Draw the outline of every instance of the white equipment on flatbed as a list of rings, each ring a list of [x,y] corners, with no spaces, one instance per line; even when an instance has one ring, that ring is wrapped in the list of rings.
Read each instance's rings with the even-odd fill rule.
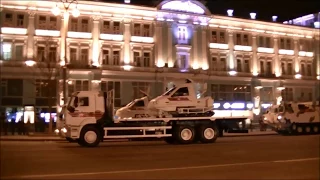
[[[77,141],[79,145],[90,147],[96,146],[104,139],[117,139],[121,138],[125,139],[138,138],[164,138],[167,143],[172,143],[187,144],[199,141],[203,143],[211,143],[215,142],[218,136],[218,130],[214,118],[210,116],[180,117],[128,118],[117,118],[113,119],[114,99],[114,91],[112,90],[108,92],[94,91],[80,91],[74,93],[68,102],[64,119],[66,128],[65,137],[73,139]]]
[[[314,105],[313,106],[311,102],[307,103],[287,103],[283,102],[279,105],[274,105],[270,107],[262,117],[264,122],[265,123],[275,128],[279,134],[287,134],[287,135],[291,134],[296,135],[315,134],[319,134],[320,125],[320,121],[319,114],[320,116],[319,106]]]
[[[148,111],[154,112],[158,114],[158,117],[188,117],[192,116],[199,117],[201,116],[206,117],[213,115],[213,100],[211,96],[203,97],[202,96],[206,91],[202,92],[200,96],[197,96],[197,93],[194,82],[188,78],[185,83],[179,84],[169,90],[163,94],[153,99],[149,102],[147,107]],[[204,86],[206,90],[206,85],[204,85]]]

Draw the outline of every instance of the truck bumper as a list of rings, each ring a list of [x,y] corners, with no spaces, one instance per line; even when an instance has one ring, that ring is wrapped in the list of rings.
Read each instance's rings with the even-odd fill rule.
[[[66,125],[65,130],[66,131],[62,132],[65,137],[73,139],[78,139],[80,136],[80,127],[76,126],[67,126]]]

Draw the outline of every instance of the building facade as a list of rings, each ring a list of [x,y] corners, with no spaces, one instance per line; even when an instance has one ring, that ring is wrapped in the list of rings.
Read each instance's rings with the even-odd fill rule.
[[[156,7],[147,7],[122,4],[83,1],[70,5],[70,15],[63,12],[63,4],[52,1],[10,1],[2,0],[1,5],[1,106],[9,110],[26,112],[43,111],[51,105],[58,108],[61,104],[62,86],[61,65],[67,67],[68,94],[74,91],[87,90],[115,90],[115,106],[120,107],[143,95],[139,90],[147,91],[153,96],[161,94],[175,81],[190,78],[199,83],[207,83],[207,95],[211,95],[215,101],[215,109],[252,109],[257,113],[281,99],[287,101],[319,101],[320,62],[319,55],[319,32],[316,28],[301,27],[273,22],[264,22],[253,19],[242,19],[229,16],[220,16],[212,14],[204,5],[197,1],[169,0],[163,1]],[[76,7],[80,12],[78,17],[72,17],[72,12]]]

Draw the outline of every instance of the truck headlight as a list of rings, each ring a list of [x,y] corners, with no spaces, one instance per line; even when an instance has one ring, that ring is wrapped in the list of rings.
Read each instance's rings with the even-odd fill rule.
[[[58,134],[60,132],[59,129],[55,129],[55,133]]]
[[[282,119],[282,116],[278,116],[277,118],[278,120]]]
[[[61,130],[63,133],[67,133],[67,129],[66,128],[62,128]]]

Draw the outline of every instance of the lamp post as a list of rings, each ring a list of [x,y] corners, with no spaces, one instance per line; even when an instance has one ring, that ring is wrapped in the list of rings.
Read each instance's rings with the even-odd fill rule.
[[[73,17],[78,17],[80,14],[80,12],[77,7],[78,4],[77,0],[60,0],[60,3],[62,3],[64,10],[64,26],[63,28],[64,32],[62,32],[61,37],[63,34],[64,46],[63,48],[64,52],[64,57],[62,61],[60,61],[60,65],[62,68],[63,88],[63,103],[66,104],[67,96],[67,87],[66,83],[67,79],[67,40],[68,27],[69,15],[69,11],[71,4],[75,4],[76,6],[74,9],[73,7],[72,13]],[[51,12],[56,16],[60,15],[61,13],[57,3],[55,7],[52,8]]]

